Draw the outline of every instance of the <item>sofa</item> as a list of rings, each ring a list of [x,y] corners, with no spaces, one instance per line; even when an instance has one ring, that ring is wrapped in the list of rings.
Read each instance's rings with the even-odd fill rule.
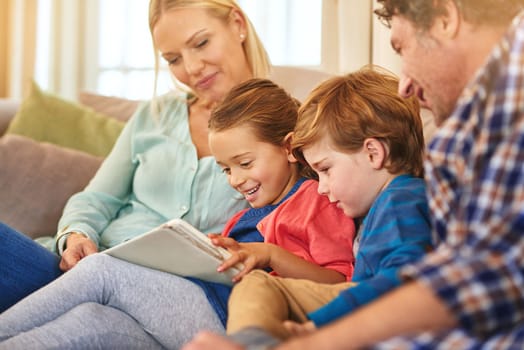
[[[33,238],[55,235],[58,220],[68,198],[85,187],[100,165],[104,157],[109,151],[125,122],[136,108],[139,102],[87,93],[80,93],[78,102],[67,101],[53,95],[45,93],[34,86],[28,97],[21,101],[0,99],[0,191],[3,199],[0,203],[0,221]]]
[[[131,100],[85,92],[80,93],[77,101],[68,101],[43,91],[34,83],[29,95],[20,101],[0,98],[0,192],[4,198],[0,203],[0,221],[35,239],[54,235],[57,229],[57,224],[67,199],[73,194],[83,189],[95,173],[123,127],[140,102]],[[303,68],[279,66],[274,68],[271,78],[300,100],[304,99],[310,90],[321,81],[329,77],[327,73]],[[428,140],[435,128],[430,113],[424,110],[422,114],[425,136]]]

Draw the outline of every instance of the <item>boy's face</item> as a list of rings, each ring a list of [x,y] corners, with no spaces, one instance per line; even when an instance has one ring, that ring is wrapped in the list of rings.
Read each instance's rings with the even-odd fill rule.
[[[344,212],[349,217],[356,218],[365,216],[383,186],[382,178],[369,160],[368,153],[364,147],[359,151],[354,153],[341,152],[333,148],[331,140],[324,135],[319,141],[303,149],[303,153],[304,157],[308,163],[318,175],[319,179],[319,185],[318,189],[319,193],[328,197],[331,202],[335,202]]]
[[[262,142],[256,137],[252,128],[245,126],[240,126],[222,131],[209,133],[209,143],[211,151],[217,162],[227,176],[230,184],[233,188],[243,195],[252,207],[257,208],[272,204],[277,204],[291,189],[297,179],[296,159],[289,153],[287,148],[283,146],[276,146],[267,142]]]

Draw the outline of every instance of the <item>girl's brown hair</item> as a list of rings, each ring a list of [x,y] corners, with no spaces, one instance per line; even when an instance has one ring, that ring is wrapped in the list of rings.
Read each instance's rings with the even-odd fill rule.
[[[284,89],[267,79],[254,78],[246,81],[234,87],[220,104],[212,113],[209,123],[209,132],[218,132],[241,126],[247,126],[251,128],[254,134],[260,141],[269,143],[278,146],[285,146],[286,136],[295,129],[300,102],[288,94]],[[308,167],[301,166],[301,172],[305,177],[313,174]]]
[[[390,173],[408,173],[418,177],[423,177],[423,162],[424,140],[418,102],[416,98],[404,99],[398,95],[398,79],[390,73],[377,67],[367,66],[356,72],[327,80],[314,89],[299,110],[299,115],[292,142],[293,153],[297,159],[306,162],[301,151],[327,134],[335,148],[343,152],[353,153],[362,149],[365,138],[374,138],[384,143],[389,149],[386,167]]]

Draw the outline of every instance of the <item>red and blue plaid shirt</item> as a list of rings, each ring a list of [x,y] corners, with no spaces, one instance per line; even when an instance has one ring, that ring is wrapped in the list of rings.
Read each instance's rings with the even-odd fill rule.
[[[421,344],[462,344],[461,348],[476,347],[474,339],[491,348],[510,347],[524,340],[524,12],[515,18],[507,33],[494,49],[483,67],[463,92],[452,115],[445,121],[430,143],[426,165],[426,180],[436,239],[440,241],[437,249],[418,264],[403,269],[403,277],[418,279],[437,295],[457,317],[461,330],[434,337],[426,334],[417,338]]]

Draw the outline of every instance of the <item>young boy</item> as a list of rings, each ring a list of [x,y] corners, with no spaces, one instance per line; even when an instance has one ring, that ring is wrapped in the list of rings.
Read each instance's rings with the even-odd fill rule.
[[[396,271],[403,265],[420,259],[431,247],[431,229],[423,177],[423,158],[424,142],[418,104],[415,99],[406,100],[397,95],[398,79],[369,67],[353,73],[327,80],[315,89],[301,108],[292,143],[293,152],[297,158],[308,163],[319,176],[319,192],[337,204],[348,217],[360,218],[360,225],[354,245],[356,261],[352,282],[333,285],[321,284],[306,280],[276,277],[258,269],[247,275],[234,288],[229,303],[228,335],[241,344],[266,344],[289,337],[293,328],[284,326],[284,320],[309,323],[305,326],[295,326],[295,330],[305,330],[325,325],[357,309],[396,287],[401,283]]]

